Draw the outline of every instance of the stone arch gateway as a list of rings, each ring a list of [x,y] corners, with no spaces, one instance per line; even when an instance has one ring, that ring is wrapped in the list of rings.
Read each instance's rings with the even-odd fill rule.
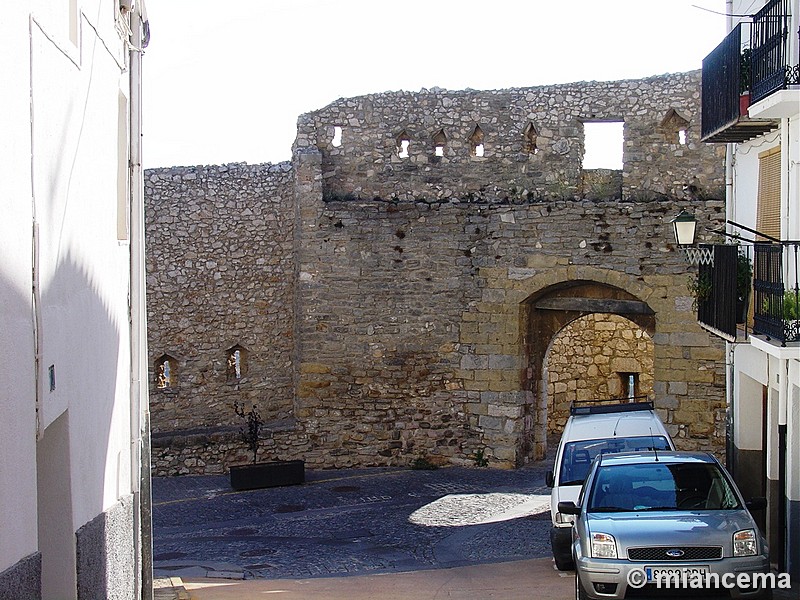
[[[570,323],[582,317],[598,314],[623,316],[640,327],[652,338],[655,333],[655,313],[647,303],[621,288],[591,281],[565,281],[550,286],[534,294],[525,301],[526,310],[525,334],[523,350],[527,366],[522,385],[523,389],[531,391],[533,398],[531,431],[533,458],[542,458],[547,449],[547,428],[549,416],[543,373],[547,353],[557,335]],[[584,373],[582,377],[593,377],[593,373]],[[667,420],[666,410],[662,416]]]

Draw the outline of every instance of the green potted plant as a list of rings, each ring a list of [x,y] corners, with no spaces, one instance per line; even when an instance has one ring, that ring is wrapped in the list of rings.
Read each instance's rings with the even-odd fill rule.
[[[784,292],[783,307],[784,321],[793,321],[800,320],[800,294],[795,290],[788,290]]]
[[[246,421],[246,427],[240,427],[239,436],[253,454],[252,464],[230,466],[230,475],[231,487],[237,490],[242,490],[301,484],[305,482],[304,461],[300,460],[258,462],[258,451],[261,439],[261,433],[264,423],[255,404],[248,412],[238,401],[233,403],[235,413]]]
[[[697,310],[700,305],[710,298],[712,289],[712,282],[709,274],[704,272],[698,272],[697,276],[690,276],[688,282],[688,287],[693,300],[693,310]]]
[[[747,255],[740,252],[737,257],[736,290],[736,323],[746,323],[749,307],[749,302],[752,285],[752,277],[753,273],[751,261]]]

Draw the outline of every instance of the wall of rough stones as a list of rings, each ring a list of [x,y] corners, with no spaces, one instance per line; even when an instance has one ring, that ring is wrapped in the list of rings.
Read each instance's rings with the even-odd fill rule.
[[[723,150],[700,142],[700,71],[632,80],[608,82],[584,82],[537,87],[487,91],[430,90],[376,94],[340,100],[299,118],[295,149],[317,148],[321,149],[325,199],[374,198],[432,201],[470,198],[493,202],[585,197],[581,168],[584,149],[584,122],[624,122],[622,198],[636,200],[683,196],[686,185],[694,185],[708,195],[721,197]],[[477,126],[482,132],[483,156],[475,155],[471,140]],[[403,159],[398,151],[401,139],[408,139],[407,157]],[[445,139],[441,157],[434,154],[438,135]],[[676,128],[685,128],[686,143],[682,145]],[[535,131],[533,143],[528,135]]]
[[[257,406],[263,418],[270,423],[290,423],[294,417],[294,384],[292,374],[294,343],[294,206],[293,173],[290,163],[275,165],[230,165],[210,167],[178,167],[145,172],[149,348],[151,369],[150,406],[154,448],[165,448],[156,455],[180,472],[219,463],[208,456],[209,448],[223,443],[218,436],[230,438],[230,455],[242,446],[233,437],[243,422],[234,411],[234,401],[248,407]],[[186,444],[171,437],[174,431],[192,432],[199,447],[208,446],[203,452],[178,461],[173,455]],[[156,361],[166,354],[173,359],[173,385],[162,390],[156,386]],[[245,356],[239,378],[230,377],[227,350],[239,346]],[[207,443],[212,434],[215,443]]]
[[[699,72],[623,82],[596,82],[488,92],[440,90],[378,94],[342,100],[300,117],[292,164],[155,170],[147,172],[150,347],[153,363],[166,352],[178,358],[179,384],[176,392],[152,391],[155,472],[214,472],[247,459],[235,437],[236,420],[228,407],[237,396],[257,400],[270,425],[263,457],[303,458],[312,467],[407,465],[419,457],[442,464],[472,464],[479,451],[495,466],[510,467],[544,456],[548,415],[542,356],[554,337],[537,338],[543,310],[537,300],[572,289],[632,303],[647,313],[647,334],[652,340],[652,397],[681,448],[722,449],[724,440],[724,344],[696,326],[686,283],[690,268],[673,246],[669,219],[684,208],[697,214],[701,235],[724,220],[722,152],[717,147],[699,144]],[[581,170],[584,120],[625,121],[624,167],[621,174]],[[247,390],[226,380],[222,355],[236,343],[248,349],[252,380]],[[233,267],[218,244],[220,238],[250,249]],[[473,155],[476,127],[482,132],[483,156]],[[675,122],[687,128],[687,144],[676,140]],[[442,130],[446,137],[441,157],[434,151]],[[612,314],[613,310],[589,310],[573,315]],[[332,142],[341,127],[341,145]]]
[[[620,373],[636,374],[635,395],[653,399],[653,341],[645,330],[626,318],[615,315],[593,314],[575,320],[562,329],[554,339],[548,351],[545,372],[547,395],[547,434],[558,435],[562,432],[570,413],[570,406],[576,401],[626,397]],[[667,411],[662,411],[664,420],[669,418]]]

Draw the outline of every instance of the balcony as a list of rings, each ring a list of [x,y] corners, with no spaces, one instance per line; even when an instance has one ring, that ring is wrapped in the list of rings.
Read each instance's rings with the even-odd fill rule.
[[[747,112],[750,102],[750,83],[748,73],[752,73],[751,66],[752,52],[742,52],[742,29],[750,24],[744,23],[738,25],[702,62],[701,137],[701,141],[712,143],[743,142],[769,132],[779,127],[779,121],[772,119],[751,119]]]
[[[800,85],[800,61],[795,54],[795,61],[791,61],[790,33],[789,29],[790,19],[790,0],[770,0],[753,18],[750,43],[751,50],[751,84],[750,89],[751,103],[756,103],[781,90]],[[799,43],[795,52],[800,51]],[[799,31],[792,35],[800,35]],[[800,37],[795,39],[800,43]]]
[[[763,243],[759,242],[747,246],[725,245],[706,246],[713,250],[713,264],[700,264],[694,291],[697,302],[697,320],[704,328],[730,341],[736,341],[742,334],[761,335],[767,342],[784,347],[790,343],[800,342],[800,287],[798,273],[800,262],[800,242]]]
[[[774,341],[785,347],[787,343],[800,342],[800,287],[798,283],[798,265],[800,261],[800,242],[786,243],[755,243],[754,248],[753,293],[754,297],[753,308],[753,334],[765,336],[768,341]],[[785,286],[784,281],[790,284]]]

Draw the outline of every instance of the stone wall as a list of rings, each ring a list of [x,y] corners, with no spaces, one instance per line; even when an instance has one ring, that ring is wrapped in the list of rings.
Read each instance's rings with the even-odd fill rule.
[[[292,375],[294,344],[294,228],[293,175],[290,163],[251,166],[240,164],[212,167],[180,167],[147,171],[145,176],[147,252],[147,291],[151,388],[150,393],[152,430],[157,444],[161,433],[211,428],[238,428],[242,421],[233,410],[235,400],[250,408],[255,403],[267,422],[293,419],[294,385]],[[157,388],[155,363],[166,354],[173,359],[172,386]],[[227,350],[239,346],[245,355],[240,378],[230,377]]]
[[[473,198],[490,202],[574,198],[592,192],[581,184],[585,122],[624,122],[622,198],[638,200],[683,196],[685,186],[693,186],[709,196],[722,197],[724,149],[700,143],[700,70],[636,80],[577,83],[493,91],[468,91],[430,90],[376,94],[340,100],[299,118],[295,149],[320,148],[325,199],[374,198],[433,201]],[[473,136],[477,126],[482,134],[483,156],[475,155]],[[408,140],[407,158],[400,157],[401,139]],[[685,129],[686,143],[681,145],[678,130]],[[436,156],[436,143],[443,143],[442,156]]]
[[[481,451],[493,466],[512,467],[545,455],[548,417],[544,354],[563,327],[578,318],[596,314],[595,323],[613,322],[615,313],[635,321],[652,341],[652,398],[682,448],[721,449],[724,442],[724,344],[696,326],[686,285],[690,268],[673,246],[669,219],[684,208],[697,214],[699,232],[708,232],[724,220],[722,152],[699,142],[699,72],[623,82],[585,83],[501,91],[390,93],[341,100],[300,118],[292,164],[164,169],[147,172],[150,345],[153,366],[166,354],[176,362],[176,389],[151,389],[156,473],[217,472],[248,457],[235,435],[239,421],[229,407],[236,398],[257,402],[269,426],[262,457],[303,458],[312,467],[406,465],[419,458],[442,464],[471,464]],[[621,174],[581,170],[583,120],[625,121],[625,163]],[[237,344],[248,350],[248,382],[226,377],[225,352]],[[670,129],[676,122],[687,130],[687,144],[680,144]],[[341,144],[332,142],[341,127]]]
[[[625,397],[626,390],[620,377],[620,373],[636,374],[635,395],[647,399],[653,400],[653,342],[647,332],[628,319],[615,315],[593,314],[575,320],[562,329],[553,341],[548,353],[545,370],[547,387],[547,434],[560,435],[569,416],[570,405],[576,401]],[[668,415],[665,410],[661,416],[667,421]]]

